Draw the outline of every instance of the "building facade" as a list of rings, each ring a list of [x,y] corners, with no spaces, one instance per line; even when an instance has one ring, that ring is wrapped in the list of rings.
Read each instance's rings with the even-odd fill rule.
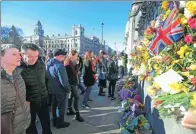
[[[79,26],[74,25],[73,27],[72,25],[72,34],[70,35],[64,34],[66,35],[59,35],[61,34],[49,36],[48,35],[43,38],[43,47],[46,51],[51,50],[55,50],[53,49],[59,48],[69,51],[73,48],[77,50],[80,54],[81,55],[82,55],[88,50],[90,50],[95,53],[94,54],[98,55],[100,50],[103,50],[107,52],[107,53],[111,53],[112,51],[112,49],[108,46],[104,44],[102,44],[100,40],[96,37],[95,36],[91,37],[86,37],[85,34],[85,30],[83,26],[81,25],[77,25]],[[24,38],[24,42],[30,42],[34,43],[38,42],[39,38],[39,35],[35,34],[37,33],[37,29],[33,32],[35,33],[34,36],[29,36]],[[35,28],[38,29],[40,28]]]
[[[141,38],[142,40],[144,33],[144,31],[150,23],[152,19],[153,20],[158,16],[160,9],[159,11],[161,1],[143,1],[135,0],[132,4],[129,17],[127,22],[125,34],[126,46],[126,53],[129,54],[133,51],[134,51],[136,45],[139,44]]]

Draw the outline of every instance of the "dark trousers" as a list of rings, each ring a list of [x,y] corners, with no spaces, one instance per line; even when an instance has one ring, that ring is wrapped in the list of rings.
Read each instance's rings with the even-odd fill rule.
[[[62,94],[53,94],[52,97],[52,111],[53,119],[53,123],[57,125],[61,125],[64,121],[65,107],[65,102],[66,96],[63,92]],[[59,117],[57,117],[57,112],[56,114],[57,107],[59,111]]]
[[[115,88],[116,84],[116,80],[111,80],[109,83],[109,87],[108,91],[110,91],[107,93],[113,97],[114,97]]]
[[[82,83],[79,83],[78,86],[79,89],[84,92],[85,90],[84,85],[83,87]]]
[[[124,76],[125,71],[124,73],[124,67],[122,66],[120,66],[119,71],[121,80]]]
[[[39,118],[41,123],[42,129],[42,134],[52,134],[50,126],[50,118],[48,109],[48,105],[47,100],[46,102],[38,103],[30,103],[30,107],[31,119],[31,123],[29,127],[27,128],[26,133],[29,134],[38,134],[35,123],[36,121],[36,116],[37,114]]]
[[[52,103],[52,94],[49,94],[49,99],[48,106],[50,110]]]
[[[68,108],[71,108],[72,107],[73,99],[74,97],[74,108],[76,112],[79,112],[79,96],[77,88],[77,86],[73,85],[71,85],[71,95],[69,99],[68,100]]]

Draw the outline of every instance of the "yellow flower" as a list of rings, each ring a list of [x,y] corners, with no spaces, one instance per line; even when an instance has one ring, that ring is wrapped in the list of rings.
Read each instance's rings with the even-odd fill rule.
[[[180,58],[179,60],[175,60],[171,62],[173,63],[170,64],[174,65],[173,64],[181,62]]]
[[[147,81],[152,81],[152,77],[150,76],[148,76],[147,79]]]
[[[178,93],[184,91],[184,92],[188,92],[189,90],[185,85],[184,87],[183,83],[179,83],[175,82],[171,84],[169,84],[169,86],[170,88]]]
[[[193,96],[193,100],[196,100],[196,93],[194,93]]]
[[[183,45],[177,53],[180,57],[181,59],[184,58],[185,51],[186,53],[189,49],[187,45],[184,46]]]
[[[156,75],[161,75],[163,71],[160,69],[159,70],[158,69],[156,73],[158,74]]]
[[[168,16],[170,13],[171,11],[172,10],[168,9],[165,14],[166,15]]]
[[[175,83],[169,84],[169,86],[170,88],[177,92],[180,92],[182,87],[183,86],[179,83],[173,82]]]
[[[189,68],[194,71],[196,70],[196,64],[192,64]]]
[[[147,90],[147,93],[151,96],[155,96],[156,94],[155,90],[151,89]]]
[[[185,23],[186,25],[188,21],[186,17],[183,16],[180,20],[181,24],[185,25]]]
[[[195,15],[196,13],[196,1],[189,1],[186,3],[186,7],[188,11]]]
[[[154,64],[153,67],[155,70],[159,70],[159,65],[158,64]]]
[[[162,4],[162,9],[166,10],[169,4],[169,2],[167,1],[163,1]]]
[[[156,88],[157,89],[161,89],[161,88],[155,81],[152,86]]]
[[[194,107],[196,107],[196,100],[192,99],[194,100],[191,100],[191,105]]]
[[[188,77],[190,76],[190,72],[186,71],[188,72],[180,72],[181,75]]]
[[[187,92],[189,92],[189,88],[188,88],[185,86],[183,86],[182,89],[182,91]]]
[[[164,15],[162,19],[162,21],[166,20],[167,16],[168,15]]]

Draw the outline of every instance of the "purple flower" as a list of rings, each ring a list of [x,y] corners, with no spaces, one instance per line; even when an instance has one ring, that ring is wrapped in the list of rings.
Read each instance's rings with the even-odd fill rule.
[[[133,101],[137,101],[141,103],[142,103],[142,99],[141,99],[140,95],[135,95]]]
[[[169,8],[171,11],[174,7],[174,3],[175,2],[171,1],[169,3]]]
[[[130,95],[130,93],[128,89],[123,89],[119,91],[119,94],[122,100],[126,100]]]

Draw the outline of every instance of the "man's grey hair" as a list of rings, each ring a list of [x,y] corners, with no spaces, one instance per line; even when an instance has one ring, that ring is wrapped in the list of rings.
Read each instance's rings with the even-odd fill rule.
[[[5,51],[12,48],[15,48],[19,50],[19,49],[16,45],[12,44],[1,44],[1,56],[4,56],[5,55]]]

